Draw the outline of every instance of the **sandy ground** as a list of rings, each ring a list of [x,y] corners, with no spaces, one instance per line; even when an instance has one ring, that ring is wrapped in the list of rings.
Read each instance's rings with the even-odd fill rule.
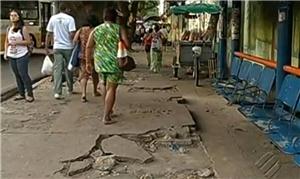
[[[164,64],[166,68],[159,74],[153,74],[148,71],[145,65],[146,61],[144,53],[133,53],[139,68],[125,74],[127,79],[118,91],[117,104],[115,108],[115,117],[116,123],[110,126],[104,126],[100,120],[102,115],[103,103],[100,97],[92,97],[90,84],[88,98],[89,102],[84,104],[80,102],[80,94],[75,94],[58,101],[52,98],[52,85],[48,78],[43,81],[35,91],[36,101],[31,104],[9,100],[2,103],[1,108],[2,119],[1,128],[1,178],[14,179],[39,178],[118,178],[122,179],[143,178],[170,178],[174,179],[201,178],[300,178],[299,168],[294,165],[289,157],[280,153],[268,140],[260,130],[246,120],[237,110],[237,106],[227,106],[225,101],[222,97],[217,95],[211,87],[208,79],[202,80],[202,87],[194,87],[192,78],[181,73],[182,79],[177,81],[170,80],[172,73],[170,66],[174,52],[170,50],[164,54]],[[254,164],[268,151],[279,165],[279,170],[272,169],[273,165],[267,162],[263,163],[263,167],[258,167]],[[121,141],[108,142],[112,145],[107,147],[102,145],[114,137],[121,138]],[[75,83],[76,91],[79,92],[79,84]],[[271,176],[266,174],[271,171],[276,171]],[[146,158],[147,162],[140,160]]]

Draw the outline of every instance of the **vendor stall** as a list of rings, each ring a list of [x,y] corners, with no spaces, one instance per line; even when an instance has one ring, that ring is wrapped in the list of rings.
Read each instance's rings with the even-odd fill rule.
[[[206,64],[207,68],[208,61],[212,55],[211,41],[207,41],[205,38],[205,33],[194,31],[185,31],[182,35],[180,40],[177,44],[176,50],[177,58],[177,63],[179,63],[180,67],[188,66],[189,67],[188,71],[193,73],[195,79],[195,83],[198,87],[199,83],[199,78],[200,68],[201,66],[203,71],[203,64]],[[221,10],[219,6],[212,4],[208,4],[201,3],[197,4],[191,4],[180,6],[172,7],[171,12],[176,15],[182,14],[186,16],[190,14],[206,13],[215,14],[220,13]],[[196,47],[201,50],[197,52],[193,51],[193,47]]]

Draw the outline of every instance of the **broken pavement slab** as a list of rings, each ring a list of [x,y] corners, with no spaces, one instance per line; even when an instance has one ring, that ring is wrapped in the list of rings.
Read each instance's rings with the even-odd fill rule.
[[[72,162],[68,172],[68,176],[73,176],[87,171],[91,169],[92,169],[92,165],[93,165],[92,161],[85,159],[87,160],[79,161]]]
[[[105,153],[111,153],[118,157],[123,157],[125,158],[137,160],[143,163],[145,163],[151,160],[152,160],[153,157],[147,152],[142,148],[138,146],[135,142],[131,141],[119,136],[115,135],[115,136],[108,138],[102,141],[102,147]]]

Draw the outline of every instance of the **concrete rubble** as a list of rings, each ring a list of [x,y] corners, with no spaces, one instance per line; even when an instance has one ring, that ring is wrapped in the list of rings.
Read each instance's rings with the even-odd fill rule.
[[[152,156],[142,148],[138,146],[135,142],[125,139],[119,136],[114,136],[102,141],[102,147],[105,153],[112,153],[117,156],[123,158],[133,159],[141,162],[142,163],[152,160]]]
[[[197,175],[201,177],[206,178],[213,176],[214,176],[214,171],[210,168],[205,168],[205,169],[198,171],[197,170]]]
[[[114,155],[111,155],[107,156],[101,156],[97,158],[96,159],[93,166],[94,169],[102,171],[111,171],[116,164],[116,160],[114,159]]]
[[[147,174],[149,173],[143,175],[138,179],[153,179],[155,178],[151,175],[153,174]]]
[[[192,130],[185,126],[186,127],[172,127],[165,129],[161,129],[144,134],[136,135],[99,135],[98,142],[93,148],[99,148],[94,150],[88,155],[79,157],[76,159],[70,161],[70,166],[68,172],[67,172],[69,176],[80,174],[92,169],[96,172],[98,176],[118,176],[124,174],[132,174],[139,178],[155,178],[154,175],[147,173],[149,171],[141,170],[133,170],[128,168],[132,163],[147,164],[146,165],[156,159],[155,154],[159,149],[164,148],[168,149],[172,152],[175,152],[179,154],[186,154],[193,145],[201,142],[198,135],[198,141],[193,138],[197,138],[195,133],[191,133]],[[199,170],[198,173],[202,177],[213,175],[205,170]],[[164,173],[159,176],[164,176],[168,174]],[[84,160],[78,161],[78,159],[82,159],[85,158]]]

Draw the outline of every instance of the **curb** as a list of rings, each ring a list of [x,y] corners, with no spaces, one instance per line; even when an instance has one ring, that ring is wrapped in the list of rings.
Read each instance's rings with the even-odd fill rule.
[[[13,96],[18,93],[17,87],[15,86],[16,87],[12,87],[5,91],[6,92],[1,93],[1,102],[3,102],[7,100]],[[35,89],[46,80],[42,80],[44,79],[48,77],[49,76],[41,76],[39,77],[35,78],[37,79],[32,80],[32,85],[33,89]]]
[[[17,94],[18,90],[17,92],[17,86],[11,86],[9,87],[3,91],[1,89],[1,97],[0,102],[2,102],[7,100],[16,94]],[[37,86],[36,85],[36,83],[45,78],[49,76],[41,75],[43,76],[40,76],[32,80],[32,85],[34,90]],[[30,56],[42,56],[46,54],[42,53],[41,53],[37,51],[36,51]],[[1,60],[5,60],[2,58],[2,54],[1,56]]]

